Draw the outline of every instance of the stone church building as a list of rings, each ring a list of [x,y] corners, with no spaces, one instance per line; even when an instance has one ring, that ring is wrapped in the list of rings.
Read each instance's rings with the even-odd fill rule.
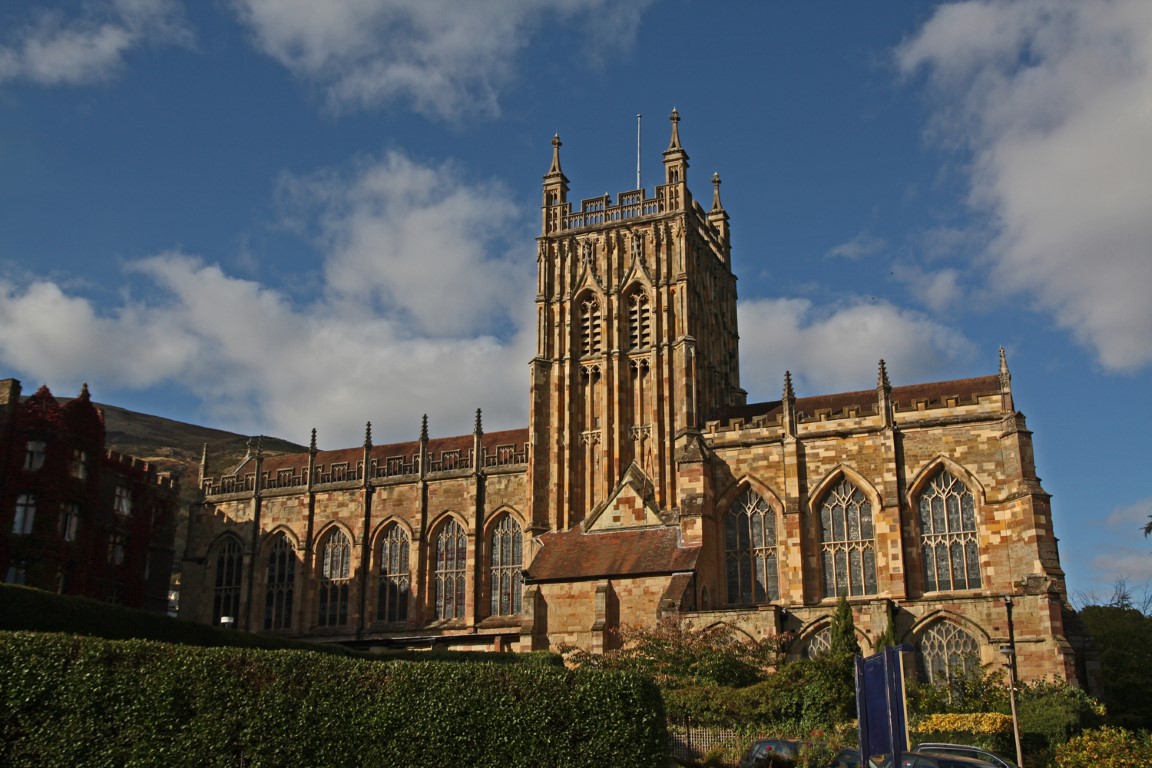
[[[1077,678],[1077,648],[1048,500],[1035,471],[1031,435],[1016,408],[1005,356],[988,376],[894,387],[881,360],[875,390],[797,397],[788,372],[781,371],[781,400],[749,404],[740,385],[736,278],[732,270],[729,225],[715,174],[706,206],[692,195],[675,111],[662,179],[651,197],[642,189],[571,202],[557,136],[545,178],[537,252],[537,349],[530,363],[530,411],[528,428],[485,433],[478,411],[473,435],[430,437],[426,418],[417,441],[375,446],[368,428],[363,446],[331,451],[312,450],[296,455],[265,456],[258,445],[238,468],[202,468],[202,503],[192,514],[183,572],[181,614],[204,623],[234,622],[238,629],[373,647],[541,649],[567,644],[599,651],[618,646],[617,627],[674,620],[700,627],[722,622],[754,638],[790,632],[794,655],[815,654],[827,645],[829,620],[841,593],[849,597],[865,654],[892,622],[900,640],[915,646],[922,674],[937,680],[967,663],[1002,661],[1000,646],[1014,641],[1021,678]]]

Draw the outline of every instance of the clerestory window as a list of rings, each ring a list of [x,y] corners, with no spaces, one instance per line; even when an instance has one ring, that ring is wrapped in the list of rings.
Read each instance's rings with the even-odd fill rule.
[[[506,515],[493,530],[490,542],[491,559],[490,572],[490,615],[515,615],[521,613],[521,600],[523,580],[522,573],[522,548],[523,537],[521,527],[511,516]]]
[[[820,508],[821,549],[824,581],[824,598],[832,598],[842,594],[853,596],[876,594],[877,586],[874,533],[871,504],[856,485],[843,478],[827,494]]]
[[[436,539],[434,575],[435,585],[435,618],[439,620],[446,619],[463,618],[465,609],[466,539],[463,529],[456,520],[451,519],[442,528]]]
[[[275,538],[270,549],[266,565],[265,580],[265,599],[264,630],[290,629],[294,592],[294,576],[296,564],[296,557],[291,543],[284,533],[278,533]]]
[[[750,489],[745,489],[732,505],[726,518],[726,567],[729,604],[757,604],[779,599],[776,513],[762,497]]]
[[[321,568],[319,590],[319,605],[318,622],[319,626],[342,626],[348,623],[348,614],[351,567],[351,546],[348,538],[342,531],[334,530],[325,540],[321,548]]]
[[[215,576],[213,600],[213,624],[220,625],[222,617],[230,617],[234,620],[238,617],[240,597],[243,555],[240,542],[230,535],[218,548],[215,560]]]
[[[390,623],[402,622],[407,619],[410,584],[409,556],[410,546],[409,537],[400,525],[392,523],[381,538],[379,557],[378,605],[377,616],[378,620]]]
[[[945,470],[941,470],[929,482],[919,500],[923,561],[926,591],[942,591],[978,589],[981,584],[974,498],[967,486]]]

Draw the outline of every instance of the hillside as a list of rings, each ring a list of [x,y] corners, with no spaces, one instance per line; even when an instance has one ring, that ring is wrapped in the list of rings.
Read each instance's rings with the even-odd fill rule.
[[[187,533],[188,509],[196,497],[200,462],[204,445],[208,447],[209,473],[215,475],[226,473],[238,465],[247,452],[249,436],[177,421],[158,416],[140,413],[111,405],[96,403],[96,407],[103,410],[106,430],[106,445],[109,449],[134,456],[151,463],[160,471],[167,472],[179,478],[181,504],[175,533],[174,584],[178,584]],[[262,442],[265,453],[271,455],[306,451],[308,447],[271,437],[264,437]],[[62,403],[67,398],[57,398]]]

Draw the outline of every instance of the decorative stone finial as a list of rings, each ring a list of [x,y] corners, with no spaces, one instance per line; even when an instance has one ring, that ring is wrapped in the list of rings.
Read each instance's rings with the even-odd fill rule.
[[[264,436],[259,434],[256,441],[256,456],[259,460],[263,458],[263,442]]]
[[[879,363],[878,377],[877,384],[877,389],[888,393],[891,389],[891,386],[886,368],[885,360],[880,358]]]
[[[1002,345],[999,350],[999,373],[1002,378],[1006,376],[1010,379],[1010,373],[1007,362],[1005,349]]]
[[[477,408],[476,411],[474,431],[475,435],[479,436],[483,434],[482,421],[482,412],[480,408]]]
[[[428,440],[428,419],[427,414],[424,414],[422,418],[422,424],[421,428],[420,441],[426,443]]]
[[[712,212],[719,212],[723,210],[723,207],[721,203],[719,188],[721,183],[721,179],[718,173],[714,172],[712,179],[714,190],[712,208]]]
[[[90,401],[90,396],[89,387],[86,381],[82,386],[78,399],[82,401]]]
[[[310,445],[309,452],[315,454],[317,451],[317,432],[316,428],[312,428],[311,432]]]
[[[786,370],[784,379],[783,400],[790,403],[795,401],[795,394],[790,371]]]
[[[365,437],[364,448],[372,448],[372,426],[370,421],[366,423]]]
[[[552,161],[548,173],[549,176],[554,175],[563,175],[561,170],[559,149],[563,145],[557,132],[551,142],[553,148]]]
[[[677,109],[673,108],[672,112],[669,118],[672,124],[672,131],[670,143],[668,149],[670,151],[682,148],[680,142],[678,131],[678,125],[680,121],[680,117]]]

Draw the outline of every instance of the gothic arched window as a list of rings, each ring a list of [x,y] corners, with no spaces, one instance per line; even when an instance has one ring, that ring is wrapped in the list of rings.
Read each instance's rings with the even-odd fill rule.
[[[265,578],[265,603],[264,630],[290,629],[291,625],[293,598],[294,577],[296,558],[292,545],[284,533],[279,533],[275,537],[267,559]]]
[[[926,591],[942,591],[976,589],[981,586],[978,539],[976,528],[974,497],[967,486],[945,470],[940,470],[929,482],[919,499],[919,506]]]
[[[728,604],[757,604],[779,599],[777,555],[776,512],[763,498],[750,489],[745,489],[731,506],[726,519],[726,533],[725,542]]]
[[[341,626],[346,624],[348,620],[349,593],[351,578],[351,545],[344,531],[334,530],[326,538],[320,549],[321,558],[320,579],[318,587],[318,626]]]
[[[803,648],[803,654],[804,658],[815,658],[828,652],[831,650],[831,632],[829,626],[825,626],[817,631],[809,637]]]
[[[215,573],[212,622],[218,626],[222,617],[230,617],[234,620],[238,617],[241,586],[242,562],[242,546],[234,536],[228,536],[218,546],[215,559]]]
[[[521,527],[511,516],[506,515],[492,531],[490,542],[491,561],[490,566],[490,615],[515,615],[521,612],[522,577],[522,545],[523,537]]]
[[[580,304],[581,320],[581,347],[583,355],[599,354],[602,350],[602,321],[601,308],[597,299],[591,295],[586,295]]]
[[[873,525],[871,505],[859,488],[846,479],[842,479],[827,494],[820,508],[821,549],[824,577],[824,598],[831,598],[843,594],[851,596],[875,594],[877,590]]]
[[[463,529],[456,520],[450,519],[443,527],[436,539],[435,565],[434,569],[435,587],[435,619],[463,618],[465,605],[466,565],[466,538]]]
[[[400,525],[392,523],[382,537],[378,555],[379,568],[377,620],[390,623],[404,622],[407,618],[410,583],[409,558],[409,537]]]
[[[921,677],[934,685],[946,685],[979,667],[979,644],[973,636],[953,623],[946,621],[940,621],[933,624],[921,635],[918,644]]]
[[[630,335],[629,339],[630,349],[637,349],[651,346],[651,310],[648,296],[642,289],[636,289],[629,295],[629,329]]]

